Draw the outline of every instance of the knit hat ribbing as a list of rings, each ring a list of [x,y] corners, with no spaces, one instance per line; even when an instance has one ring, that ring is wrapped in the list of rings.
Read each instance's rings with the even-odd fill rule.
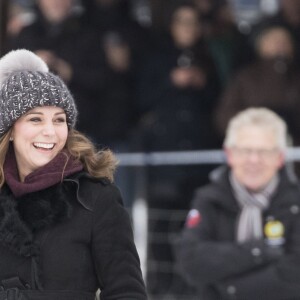
[[[70,92],[62,80],[57,76],[49,72],[48,68],[45,62],[32,52],[24,49],[11,51],[0,59],[0,136],[2,136],[14,123],[20,117],[31,109],[40,106],[55,106],[60,107],[65,111],[67,119],[67,123],[70,128],[75,126],[77,115],[77,111],[74,100]]]

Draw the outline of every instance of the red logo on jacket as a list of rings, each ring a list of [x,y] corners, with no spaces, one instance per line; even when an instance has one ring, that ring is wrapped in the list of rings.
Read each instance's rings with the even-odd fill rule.
[[[186,222],[185,226],[188,228],[192,228],[196,226],[200,223],[201,219],[201,217],[200,213],[197,209],[193,209],[191,210],[190,210],[187,216]]]

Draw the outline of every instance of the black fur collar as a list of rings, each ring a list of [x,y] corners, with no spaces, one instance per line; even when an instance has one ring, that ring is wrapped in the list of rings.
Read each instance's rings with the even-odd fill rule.
[[[8,247],[17,254],[24,256],[31,256],[36,255],[37,247],[34,242],[34,235],[37,231],[49,228],[71,216],[71,206],[63,189],[62,183],[42,191],[41,191],[28,194],[16,199],[14,197],[7,187],[2,188],[0,195],[0,243]]]
[[[19,198],[17,207],[19,213],[21,217],[33,232],[46,228],[50,227],[51,225],[59,223],[66,218],[70,217],[71,213],[71,206],[67,198],[67,196],[63,188],[63,184],[59,184],[57,185],[38,192],[27,194]]]

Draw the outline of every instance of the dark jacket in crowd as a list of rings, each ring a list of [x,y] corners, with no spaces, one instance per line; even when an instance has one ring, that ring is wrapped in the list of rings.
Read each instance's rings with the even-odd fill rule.
[[[207,149],[212,148],[217,144],[214,138],[212,123],[212,117],[211,113],[215,105],[219,90],[219,81],[213,61],[204,43],[201,41],[189,49],[178,49],[170,38],[166,37],[160,47],[151,53],[146,63],[141,69],[138,91],[140,108],[144,114],[141,120],[139,129],[143,149],[149,151],[169,151],[184,150]],[[178,67],[196,67],[203,71],[206,76],[206,82],[203,87],[194,87],[190,86],[182,88],[175,86],[171,79],[171,71]]]
[[[0,201],[0,299],[73,300],[94,300],[96,289],[101,288],[101,300],[116,299],[136,299],[143,300],[147,298],[139,264],[139,259],[134,244],[130,221],[127,213],[123,207],[119,192],[114,185],[105,180],[97,180],[89,178],[84,172],[67,178],[59,184],[38,192],[31,193],[15,198],[6,184],[1,190]]]
[[[295,178],[289,177],[285,171],[281,172],[280,183],[276,193],[272,198],[270,206],[263,214],[263,224],[273,221],[279,221],[284,225],[283,246],[267,246],[266,240],[260,240],[239,245],[235,240],[236,223],[240,210],[229,182],[228,175],[228,168],[207,186],[199,189],[196,194],[193,206],[194,218],[191,214],[186,223],[185,228],[175,247],[178,263],[182,274],[189,283],[195,287],[201,299],[210,300],[228,299],[243,300],[263,299],[284,300],[300,299],[300,195],[299,186]]]

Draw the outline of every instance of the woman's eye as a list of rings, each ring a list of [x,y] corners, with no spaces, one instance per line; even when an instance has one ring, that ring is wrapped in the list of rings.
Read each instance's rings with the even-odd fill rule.
[[[64,118],[59,118],[54,121],[57,123],[65,123],[66,121],[66,119]]]
[[[31,118],[28,120],[35,123],[41,121],[41,119],[37,117],[33,117],[35,118]]]

